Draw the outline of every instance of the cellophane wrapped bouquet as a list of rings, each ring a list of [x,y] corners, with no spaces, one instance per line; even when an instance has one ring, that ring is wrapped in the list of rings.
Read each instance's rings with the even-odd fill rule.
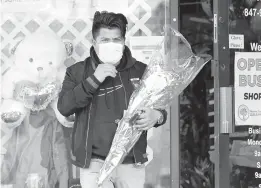
[[[211,56],[205,55],[197,56],[192,52],[191,47],[181,33],[171,28],[165,28],[165,30],[168,34],[159,46],[160,49],[164,46],[163,51],[162,50],[156,50],[149,63],[140,81],[132,80],[135,90],[132,95],[127,109],[119,123],[108,155],[100,171],[97,182],[99,187],[108,178],[118,165],[122,163],[125,157],[138,140],[142,132],[134,128],[135,121],[139,115],[139,109],[143,107],[148,107],[158,109],[165,109],[171,105],[173,98],[178,96],[191,82],[208,61],[211,59]],[[175,44],[170,44],[171,40],[175,42]]]

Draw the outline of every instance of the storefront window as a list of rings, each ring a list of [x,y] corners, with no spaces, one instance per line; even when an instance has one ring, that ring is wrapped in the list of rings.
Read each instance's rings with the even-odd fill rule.
[[[127,37],[126,44],[131,50],[136,59],[147,64],[153,52],[157,49],[159,44],[163,41],[164,37],[163,29],[166,23],[167,17],[167,2],[160,0],[148,0],[110,1],[106,4],[107,0],[103,1],[99,0],[90,2],[82,1],[60,1],[58,0],[44,4],[40,1],[34,3],[34,8],[29,8],[30,1],[19,2],[13,1],[3,3],[4,7],[1,18],[1,72],[3,77],[10,71],[15,64],[20,63],[15,57],[15,50],[21,40],[41,29],[45,29],[54,33],[66,43],[73,46],[72,54],[66,58],[64,63],[66,67],[70,66],[79,61],[83,60],[90,55],[89,50],[92,44],[92,37],[91,32],[93,15],[96,10],[110,9],[107,11],[113,11],[117,8],[121,7],[121,12],[127,16],[128,22]],[[170,123],[168,122],[163,126],[148,132],[148,146],[147,151],[149,160],[146,164],[146,187],[153,187],[157,186],[164,187],[170,187]],[[1,155],[3,158],[10,153],[10,143],[15,144],[15,135],[19,134],[16,129],[12,129],[7,127],[1,127],[2,134],[1,141]],[[70,185],[79,184],[80,173],[77,167],[71,165],[69,170],[70,172]],[[64,128],[67,146],[70,149],[70,138],[71,128],[66,127]],[[45,180],[36,174],[31,174],[28,178],[32,184],[33,181],[44,183],[39,179]],[[6,185],[13,185],[12,179],[7,179],[2,183]],[[17,153],[22,152],[18,149],[13,148]],[[41,157],[41,152],[37,150],[37,155]],[[33,62],[33,58],[30,58],[30,62]],[[10,158],[9,162],[14,163]],[[3,169],[7,171],[12,169]],[[19,7],[23,7],[22,11]],[[25,162],[25,158],[21,161]],[[32,136],[37,133],[32,133]],[[14,155],[14,161],[16,156]]]
[[[232,76],[234,81],[235,93],[235,133],[232,134],[230,138],[231,150],[230,159],[232,166],[231,177],[231,183],[233,187],[257,187],[261,185],[257,175],[261,173],[260,172],[258,164],[260,156],[257,155],[260,150],[260,145],[255,146],[250,141],[257,141],[261,139],[259,135],[248,130],[258,130],[260,117],[259,115],[255,116],[248,116],[248,110],[253,112],[258,111],[258,108],[255,104],[259,101],[258,97],[254,97],[254,95],[261,91],[257,86],[256,76],[260,75],[259,70],[255,68],[258,64],[258,60],[260,57],[260,40],[261,32],[260,27],[261,19],[259,12],[260,12],[261,4],[259,1],[230,1],[229,13],[230,13],[229,37],[230,53],[230,61],[233,72]],[[243,69],[239,69],[238,62],[239,64],[240,59],[244,59],[248,63],[253,59],[253,68]],[[244,77],[249,77],[245,84],[242,82]],[[244,92],[245,94],[245,98],[243,98]],[[247,113],[244,113],[245,109]]]
[[[150,1],[136,1],[136,3],[140,2],[142,5],[146,2],[146,6],[138,6],[133,13],[141,20],[148,20],[146,21],[142,21],[145,25],[138,24],[129,19],[130,21],[129,31],[132,32],[132,26],[137,27],[137,32],[133,34],[133,37],[130,36],[129,41],[130,47],[132,50],[132,52],[137,59],[143,62],[148,63],[150,57],[158,47],[158,46],[164,39],[164,34],[163,30],[168,18],[167,17],[169,9],[168,8],[168,2],[163,0],[148,0]],[[165,188],[170,187],[171,182],[170,177],[170,167],[171,169],[170,160],[170,123],[169,121],[163,126],[152,130],[154,131],[149,132],[148,141],[148,148],[149,160],[151,160],[146,167],[146,181],[145,186],[146,188],[159,187]]]

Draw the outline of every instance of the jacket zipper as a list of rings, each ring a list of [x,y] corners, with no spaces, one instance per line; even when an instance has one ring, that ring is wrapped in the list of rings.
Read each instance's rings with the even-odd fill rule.
[[[124,92],[125,101],[126,109],[128,108],[127,101],[127,96],[125,88],[122,80],[120,72],[119,73],[119,77],[123,88]],[[134,149],[134,146],[133,149],[134,162],[137,163],[136,160]]]
[[[91,101],[88,115],[87,132],[86,139],[86,148],[85,146],[86,152],[85,160],[84,169],[86,167],[87,159],[88,152],[87,145],[89,133],[89,129],[90,125],[89,126],[90,122],[90,116],[92,107],[92,103]]]
[[[120,72],[119,73],[119,77],[124,91],[125,102],[126,110],[128,106],[127,104],[127,100],[126,91],[122,80]]]

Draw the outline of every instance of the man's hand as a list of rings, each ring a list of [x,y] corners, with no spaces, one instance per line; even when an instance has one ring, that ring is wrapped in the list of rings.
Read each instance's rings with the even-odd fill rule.
[[[97,79],[98,80],[102,83],[105,79],[105,78],[109,76],[114,78],[115,76],[116,78],[117,71],[114,65],[110,64],[99,64],[96,69],[94,73],[94,75]]]
[[[153,127],[157,123],[159,118],[160,118],[161,114],[161,112],[160,111],[149,108],[141,108],[143,109],[138,110],[142,112],[135,124],[134,127],[141,131],[148,130]]]

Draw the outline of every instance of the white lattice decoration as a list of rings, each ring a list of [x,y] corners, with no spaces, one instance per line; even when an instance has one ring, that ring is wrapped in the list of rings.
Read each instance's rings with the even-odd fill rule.
[[[10,53],[9,55],[8,51],[11,45],[12,46],[15,41],[14,39],[18,36],[21,35],[27,36],[39,29],[39,28],[50,29],[63,39],[69,40],[73,42],[75,50],[71,58],[67,60],[66,65],[70,65],[78,61],[83,59],[89,55],[89,49],[91,45],[90,41],[91,34],[90,36],[92,22],[88,19],[84,20],[68,20],[65,22],[59,19],[52,16],[48,16],[46,20],[44,20],[39,16],[32,17],[26,13],[22,21],[17,20],[16,16],[9,16],[4,17],[2,28],[7,27],[6,22],[10,27],[11,23],[16,27],[10,32],[12,33],[7,33],[3,28],[1,31],[1,37],[3,37],[1,50],[2,56],[2,61],[4,62],[4,66],[2,68],[2,73],[11,62]]]
[[[68,39],[72,41],[74,45],[75,50],[71,58],[67,60],[66,65],[71,65],[77,61],[82,60],[89,55],[89,49],[91,45],[91,32],[92,20],[89,19],[67,20],[49,13],[41,13],[36,15],[21,13],[15,14],[3,14],[1,24],[2,22],[1,29],[1,63],[2,73],[12,64],[11,59],[9,51],[11,46],[13,46],[15,42],[15,38],[18,36],[27,36],[34,32],[40,28],[51,29],[59,36],[63,39]],[[128,18],[131,22],[135,23],[127,32],[127,38],[134,35],[139,30],[143,31],[145,35],[150,36],[152,32],[146,25],[146,22],[150,19],[151,15],[151,7],[143,0],[135,0],[129,7],[127,11]],[[145,14],[139,19],[134,13],[136,9],[141,7],[145,10]]]
[[[89,49],[91,46],[91,34],[92,20],[88,19],[66,20],[53,14],[41,12],[40,14],[34,15],[26,13],[6,14],[2,14],[1,19],[1,73],[3,74],[12,64],[12,58],[9,52],[11,46],[15,45],[16,41],[15,39],[20,36],[28,36],[30,35],[40,28],[49,29],[54,32],[63,39],[71,40],[74,46],[74,51],[71,57],[65,63],[68,67],[78,61],[85,59],[89,54]],[[130,21],[134,23],[132,27],[128,29],[127,34],[127,38],[136,34],[136,32],[140,30],[144,32],[148,37],[152,34],[151,30],[146,26],[146,22],[150,19],[151,15],[152,15],[151,8],[144,0],[134,0],[130,5],[127,11],[127,16]],[[11,131],[3,127],[1,127],[1,151],[5,152],[3,146],[8,140],[11,136]],[[139,19],[134,13],[139,6],[145,10],[145,14]],[[73,166],[73,177],[79,177],[79,171]]]
[[[151,17],[152,13],[151,8],[144,0],[135,0],[131,5],[128,10],[128,17],[135,25],[131,28],[129,30],[127,34],[127,37],[132,36],[140,29],[141,30],[148,36],[150,36],[152,32],[145,24]],[[146,12],[141,19],[137,18],[133,13],[140,5],[145,11]]]

